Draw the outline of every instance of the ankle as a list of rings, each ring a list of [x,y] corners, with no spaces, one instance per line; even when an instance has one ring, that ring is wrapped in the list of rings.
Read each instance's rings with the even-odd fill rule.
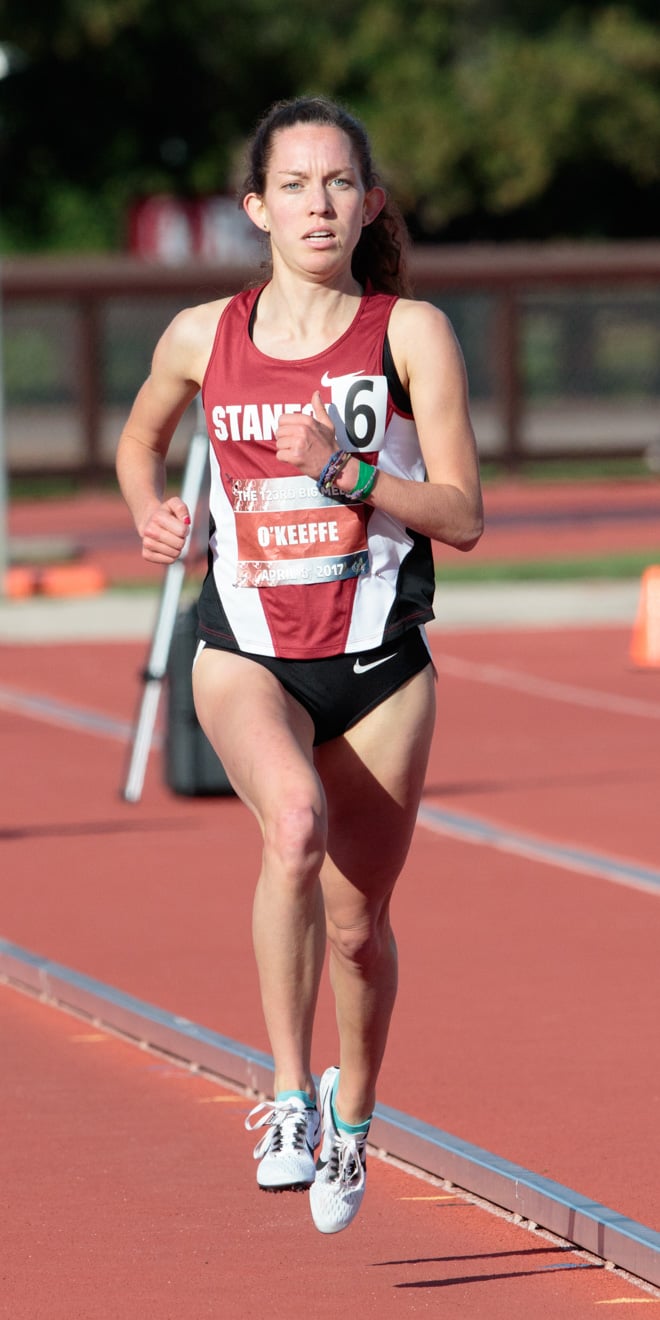
[[[366,1135],[369,1129],[372,1117],[372,1112],[369,1112],[366,1118],[359,1118],[354,1121],[349,1121],[342,1116],[338,1109],[337,1102],[337,1095],[339,1080],[339,1075],[335,1082],[331,1098],[331,1107],[333,1119],[338,1130],[346,1133],[350,1135],[361,1136]]]

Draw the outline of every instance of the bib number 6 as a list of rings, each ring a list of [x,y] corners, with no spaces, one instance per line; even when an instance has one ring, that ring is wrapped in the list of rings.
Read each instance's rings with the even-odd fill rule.
[[[351,443],[357,448],[365,448],[371,444],[376,431],[377,417],[372,402],[367,402],[364,398],[365,394],[372,395],[374,390],[374,381],[370,379],[360,379],[352,384],[348,390],[346,395],[344,419],[347,436]]]
[[[331,381],[323,378],[322,385],[332,384],[332,402],[329,409],[340,446],[349,446],[359,450],[378,451],[384,443],[387,417],[388,394],[386,377],[377,375],[371,376],[355,374],[334,377]]]

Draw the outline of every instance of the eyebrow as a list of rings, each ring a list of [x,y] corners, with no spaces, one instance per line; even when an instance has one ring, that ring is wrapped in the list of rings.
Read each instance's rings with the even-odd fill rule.
[[[283,169],[276,172],[278,176],[287,176],[302,179],[308,177],[307,171],[300,170],[291,168],[293,169]],[[336,177],[340,175],[356,173],[355,166],[347,165],[330,170],[325,177]]]

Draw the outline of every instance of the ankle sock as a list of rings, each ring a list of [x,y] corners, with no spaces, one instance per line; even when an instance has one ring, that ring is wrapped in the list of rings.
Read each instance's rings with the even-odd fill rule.
[[[333,1089],[331,1100],[331,1107],[333,1120],[338,1130],[352,1136],[366,1136],[369,1130],[371,1119],[371,1115],[364,1121],[358,1124],[348,1124],[338,1116],[335,1105],[335,1099],[339,1077],[337,1076]]]
[[[277,1102],[285,1101],[289,1099],[296,1098],[302,1100],[306,1107],[312,1109],[316,1107],[316,1100],[308,1092],[296,1090],[290,1090],[286,1091],[278,1092],[275,1098]]]

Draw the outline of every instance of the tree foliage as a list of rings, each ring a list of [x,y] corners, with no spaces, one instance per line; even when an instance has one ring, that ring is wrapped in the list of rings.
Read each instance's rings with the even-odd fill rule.
[[[131,198],[159,191],[201,194],[234,188],[244,142],[260,113],[275,99],[305,92],[325,92],[344,100],[364,119],[373,137],[375,153],[418,238],[537,237],[564,235],[638,236],[653,234],[660,200],[660,34],[655,20],[657,0],[570,6],[551,0],[335,0],[331,7],[308,0],[183,0],[0,0],[0,37],[22,56],[0,85],[0,150],[6,247],[105,247],[121,244],[123,218]]]
[[[592,5],[586,13],[538,3],[532,13],[538,25],[542,8],[559,16],[540,30],[525,31],[491,14],[496,5],[419,3],[400,8],[386,0],[375,0],[360,13],[347,59],[338,40],[326,54],[323,72],[332,89],[358,106],[368,119],[379,157],[400,199],[423,232],[442,231],[456,221],[482,218],[497,233],[505,216],[538,224],[532,213],[569,178],[602,179],[601,193],[618,186],[637,193],[642,208],[648,194],[648,215],[630,215],[630,229],[654,224],[653,203],[660,178],[660,30],[630,9]],[[614,221],[615,207],[601,215],[602,195],[565,188],[562,217],[554,222],[566,233],[586,228],[603,234]]]

